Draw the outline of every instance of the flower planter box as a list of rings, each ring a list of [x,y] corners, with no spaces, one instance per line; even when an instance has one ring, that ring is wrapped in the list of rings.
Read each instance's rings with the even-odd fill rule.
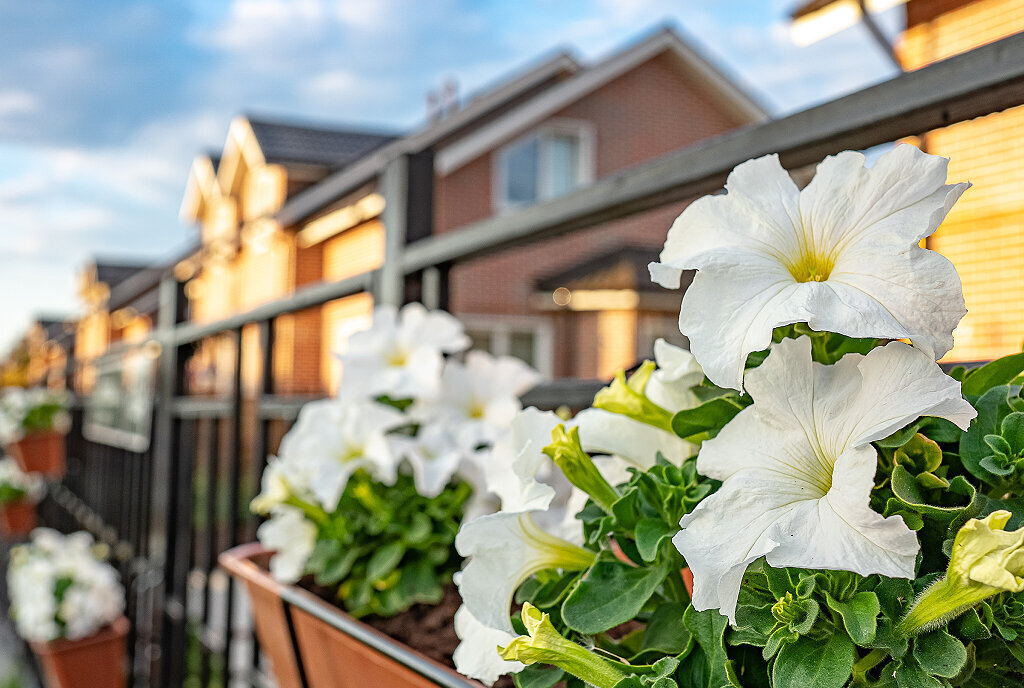
[[[482,684],[466,678],[353,618],[304,589],[274,581],[267,569],[270,553],[255,543],[240,546],[221,554],[218,563],[245,586],[251,598],[257,634],[261,647],[271,660],[278,685],[282,688],[424,688],[439,686],[450,688],[482,688]]]
[[[8,453],[14,457],[24,472],[38,473],[51,478],[61,478],[65,471],[65,438],[63,434],[53,431],[39,433],[32,433],[13,443],[7,447]]]
[[[20,538],[28,535],[35,526],[36,520],[35,503],[28,499],[22,499],[6,504],[0,505],[0,532],[7,538]]]
[[[126,638],[129,628],[128,618],[121,616],[110,625],[91,636],[76,641],[58,640],[47,643],[31,643],[32,650],[39,660],[46,684],[50,688],[123,688],[126,684],[127,653],[126,648]]]

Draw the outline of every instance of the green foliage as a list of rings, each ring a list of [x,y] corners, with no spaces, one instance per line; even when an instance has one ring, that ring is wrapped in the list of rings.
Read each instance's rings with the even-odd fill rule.
[[[27,493],[26,490],[22,489],[6,483],[0,483],[0,504],[7,504],[19,501],[25,497]]]
[[[442,599],[444,587],[462,562],[454,551],[454,539],[459,527],[464,505],[472,492],[467,483],[454,483],[434,498],[419,495],[410,474],[400,474],[395,484],[389,487],[359,471],[350,479],[334,513],[318,527],[317,542],[305,568],[318,585],[335,589],[337,597],[349,613],[357,617],[368,615],[392,616],[417,603],[436,604]]]

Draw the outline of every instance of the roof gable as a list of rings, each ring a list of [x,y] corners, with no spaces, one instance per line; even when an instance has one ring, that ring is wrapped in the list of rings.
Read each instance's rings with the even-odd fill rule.
[[[435,158],[435,169],[441,174],[447,174],[532,127],[566,107],[590,94],[616,78],[633,70],[662,54],[668,53],[678,60],[679,64],[707,87],[710,94],[750,123],[767,119],[767,113],[754,99],[701,55],[677,33],[669,28],[663,28],[647,38],[580,72],[573,78],[559,84],[438,152]]]

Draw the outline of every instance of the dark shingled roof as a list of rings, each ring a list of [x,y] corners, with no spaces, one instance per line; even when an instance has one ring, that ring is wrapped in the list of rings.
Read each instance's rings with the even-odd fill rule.
[[[145,264],[129,263],[125,263],[113,261],[96,260],[97,281],[105,284],[112,288],[140,271],[145,269],[149,266]]]
[[[248,121],[267,161],[271,163],[290,163],[322,165],[334,169],[340,169],[360,159],[396,138],[391,135],[270,122],[249,117]]]
[[[56,339],[65,332],[65,327],[66,321],[62,319],[54,319],[40,318],[37,322],[44,333],[47,340],[52,340]]]

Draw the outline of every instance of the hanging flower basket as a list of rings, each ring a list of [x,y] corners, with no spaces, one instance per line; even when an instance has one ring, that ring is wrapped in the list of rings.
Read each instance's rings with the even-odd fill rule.
[[[52,430],[26,434],[23,438],[8,445],[8,451],[17,461],[24,471],[32,473],[38,473],[51,478],[59,479],[65,473],[65,434]]]
[[[39,642],[30,643],[33,652],[39,660],[46,683],[51,688],[123,688],[126,684],[127,655],[126,650],[126,638],[129,628],[129,620],[122,615],[108,626],[89,637],[73,641],[61,639],[43,643]]]
[[[301,588],[276,582],[267,569],[271,553],[255,542],[237,547],[221,554],[219,564],[246,587],[252,602],[257,634],[261,647],[271,660],[275,677],[280,688],[413,688],[443,686],[447,688],[481,688],[481,684],[461,676],[452,670],[379,632]]]
[[[27,536],[36,525],[35,503],[29,499],[22,499],[17,501],[0,505],[0,530],[5,538],[15,539]]]

